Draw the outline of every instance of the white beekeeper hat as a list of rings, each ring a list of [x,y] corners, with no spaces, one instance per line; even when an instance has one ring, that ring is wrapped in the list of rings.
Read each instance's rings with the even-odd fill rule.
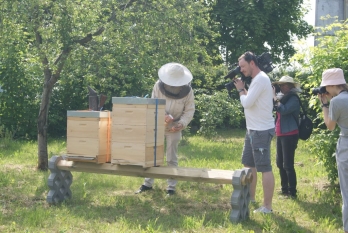
[[[160,68],[158,72],[159,79],[164,83],[170,86],[182,86],[188,84],[193,78],[193,77],[190,71],[184,66],[178,63],[167,63]]]

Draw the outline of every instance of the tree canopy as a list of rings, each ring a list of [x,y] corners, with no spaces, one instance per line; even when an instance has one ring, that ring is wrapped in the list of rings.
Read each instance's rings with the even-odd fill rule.
[[[226,48],[229,55],[227,60],[232,63],[242,53],[249,49],[259,53],[266,49],[278,56],[283,55],[286,59],[293,51],[291,44],[291,36],[296,35],[300,38],[308,34],[311,28],[301,19],[304,12],[300,9],[302,1],[233,1],[220,0],[216,1],[166,0],[160,1],[130,0],[104,0],[100,1],[84,0],[73,1],[65,0],[0,0],[0,85],[4,92],[0,94],[0,124],[15,132],[17,136],[33,138],[36,133],[38,140],[39,168],[47,169],[47,135],[57,133],[64,134],[66,123],[66,110],[79,110],[88,108],[87,86],[91,86],[100,93],[105,93],[109,98],[105,106],[111,110],[111,96],[144,96],[151,93],[152,86],[156,80],[159,67],[168,62],[179,62],[188,67],[194,75],[192,85],[198,97],[202,94],[214,95],[225,82],[222,78],[226,72],[220,52],[220,48]],[[202,116],[205,112],[201,112],[196,116]]]
[[[213,19],[219,23],[220,40],[218,41],[224,54],[227,64],[231,64],[235,63],[240,55],[246,51],[252,51],[258,55],[267,51],[271,52],[274,61],[287,60],[296,53],[293,42],[295,36],[300,39],[304,38],[311,33],[313,28],[303,18],[307,10],[302,7],[303,0],[296,0],[292,1],[284,0],[248,0],[244,1],[236,0],[208,0],[209,4],[211,4],[213,9],[211,13]]]
[[[2,86],[4,90],[2,97],[4,109],[8,111],[7,120],[4,113],[1,117],[4,123],[12,121],[16,128],[22,128],[24,122],[10,109],[15,109],[10,104],[16,100],[11,94],[20,91],[18,87],[22,85],[23,92],[16,94],[21,98],[28,95],[28,101],[38,110],[37,127],[39,150],[39,168],[47,170],[47,133],[49,113],[59,109],[50,109],[51,97],[58,97],[63,98],[55,101],[54,106],[60,106],[65,108],[71,107],[81,108],[81,101],[87,90],[87,84],[111,96],[126,96],[133,95],[142,96],[150,92],[153,84],[157,78],[157,71],[160,66],[168,62],[179,62],[187,66],[192,72],[199,71],[201,75],[194,78],[198,86],[212,78],[212,60],[216,59],[207,52],[205,46],[208,40],[214,40],[215,34],[207,22],[208,16],[206,7],[200,2],[194,2],[186,0],[148,2],[140,0],[123,1],[94,1],[90,0],[78,1],[59,0],[55,1],[45,1],[37,0],[11,1],[1,0],[1,35],[0,44]],[[18,111],[26,102],[17,101]],[[55,120],[59,122],[60,115],[56,114]],[[25,87],[26,82],[30,89]],[[32,113],[30,119],[34,119]],[[11,79],[14,74],[16,78]]]

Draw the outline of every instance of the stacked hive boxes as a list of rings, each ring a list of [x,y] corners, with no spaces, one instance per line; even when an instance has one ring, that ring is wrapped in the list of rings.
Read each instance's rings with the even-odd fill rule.
[[[110,112],[102,111],[104,112],[96,111],[67,111],[67,160],[100,163],[110,162]]]
[[[112,100],[113,106],[112,115],[111,138],[111,163],[126,165],[136,165],[145,167],[149,167],[163,165],[164,149],[164,127],[165,105],[165,99],[154,99],[125,97],[113,97]]]

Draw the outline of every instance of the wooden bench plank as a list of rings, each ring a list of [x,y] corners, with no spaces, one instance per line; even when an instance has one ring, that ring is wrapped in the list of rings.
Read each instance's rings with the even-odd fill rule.
[[[74,171],[79,172],[99,173],[104,174],[112,174],[126,176],[144,177],[164,179],[172,179],[188,181],[201,182],[223,184],[232,184],[232,178],[235,171],[229,170],[209,169],[203,168],[195,168],[173,167],[156,167],[144,168],[140,166],[126,165],[120,165],[108,163],[99,164],[82,162],[72,161],[68,161],[63,159],[57,162],[57,167],[62,170]]]

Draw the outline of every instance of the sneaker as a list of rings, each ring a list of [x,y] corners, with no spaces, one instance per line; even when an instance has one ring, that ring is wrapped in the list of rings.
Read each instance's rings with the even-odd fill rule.
[[[255,213],[259,213],[268,214],[273,213],[273,210],[270,210],[263,206],[253,211]]]
[[[137,194],[150,190],[152,190],[152,187],[144,186],[146,185],[140,185],[142,186],[138,189],[140,190],[138,190],[134,193]]]
[[[175,190],[168,190],[166,191],[167,195],[168,196],[173,196],[175,194]]]

